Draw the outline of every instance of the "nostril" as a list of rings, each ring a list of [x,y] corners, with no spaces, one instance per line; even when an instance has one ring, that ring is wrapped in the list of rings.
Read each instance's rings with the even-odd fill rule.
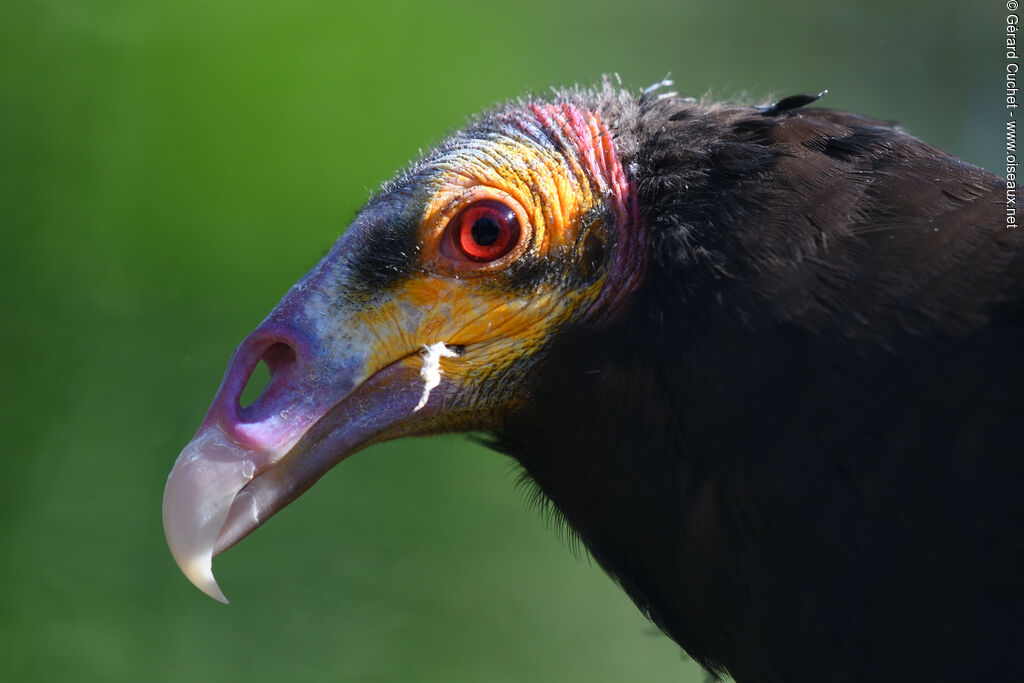
[[[284,368],[295,362],[296,356],[294,349],[285,342],[276,342],[267,347],[246,383],[239,397],[238,406],[241,410],[246,410],[258,402],[273,382],[274,376]]]
[[[276,342],[269,347],[263,354],[262,359],[269,370],[271,378],[281,368],[294,362],[296,358],[295,353],[291,346],[283,342]]]

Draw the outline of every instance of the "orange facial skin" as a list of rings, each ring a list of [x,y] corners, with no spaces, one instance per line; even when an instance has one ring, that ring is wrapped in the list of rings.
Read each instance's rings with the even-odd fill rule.
[[[583,112],[570,104],[530,106],[534,120],[522,117],[522,112],[507,116],[508,133],[495,133],[487,138],[461,144],[458,149],[431,162],[430,166],[441,173],[440,186],[424,212],[421,235],[427,261],[436,256],[436,245],[448,222],[464,206],[484,198],[505,202],[518,214],[521,225],[529,227],[520,249],[481,270],[494,272],[527,253],[539,259],[572,243],[578,235],[583,218],[596,207],[608,202],[625,214],[629,187],[615,153],[611,135],[592,111]],[[542,145],[526,141],[523,132],[534,132],[537,125],[558,144]]]
[[[376,365],[405,356],[410,366],[419,362],[410,352],[438,341],[465,349],[464,355],[441,359],[441,370],[453,379],[485,369],[488,375],[504,371],[520,358],[529,357],[551,333],[552,328],[579,318],[599,299],[612,264],[604,263],[601,274],[576,288],[555,277],[532,277],[524,288],[515,286],[515,270],[525,263],[582,261],[589,237],[605,247],[616,240],[616,232],[635,215],[630,206],[631,191],[615,152],[612,135],[594,113],[568,104],[539,104],[497,116],[488,135],[457,140],[450,152],[443,151],[428,160],[419,173],[432,176],[432,191],[415,231],[420,245],[417,274],[401,281],[401,291],[393,301],[380,301],[360,314],[361,324],[377,330],[382,343]],[[490,262],[478,263],[446,252],[444,246],[454,219],[468,207],[483,201],[500,202],[515,214],[520,228],[518,243],[507,253]],[[423,312],[413,327],[404,311],[411,309]]]
[[[615,152],[612,135],[596,113],[566,102],[520,106],[487,116],[430,154],[371,201],[323,260],[295,286],[237,350],[206,419],[173,468],[164,496],[165,533],[176,560],[192,581],[211,596],[225,600],[211,573],[211,558],[255,529],[342,459],[369,444],[401,436],[499,428],[498,419],[508,408],[529,400],[522,379],[541,355],[545,345],[564,325],[603,319],[643,279],[645,270],[634,196]],[[273,370],[270,384],[254,403],[241,407],[241,391],[261,359]]]

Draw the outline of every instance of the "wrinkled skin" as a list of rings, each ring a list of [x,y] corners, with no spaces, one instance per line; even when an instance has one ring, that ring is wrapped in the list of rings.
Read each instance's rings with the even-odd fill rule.
[[[169,478],[164,499],[165,529],[172,552],[187,576],[208,595],[226,601],[211,572],[211,557],[232,545],[304,491],[338,461],[367,444],[400,436],[497,427],[499,414],[526,398],[515,389],[553,330],[577,321],[602,317],[634,282],[638,261],[616,271],[613,248],[627,219],[627,186],[604,127],[593,114],[564,103],[499,114],[469,129],[390,185],[368,205],[321,263],[298,283],[235,352],[221,388],[194,440],[184,449]],[[469,259],[452,246],[454,224],[467,209],[491,202],[507,208],[518,227],[506,253],[484,261]],[[271,369],[272,381],[255,403],[243,408],[238,399],[257,364],[262,361]],[[423,349],[439,344],[444,353],[428,369]],[[550,140],[551,130],[569,130],[570,140]],[[438,385],[427,392],[429,370],[440,373]]]

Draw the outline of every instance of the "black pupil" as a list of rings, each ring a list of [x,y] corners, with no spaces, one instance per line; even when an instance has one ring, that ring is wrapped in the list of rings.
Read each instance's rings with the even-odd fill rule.
[[[493,218],[487,217],[481,217],[476,220],[472,226],[471,231],[472,237],[475,243],[484,247],[490,246],[498,240],[501,229],[499,225]]]

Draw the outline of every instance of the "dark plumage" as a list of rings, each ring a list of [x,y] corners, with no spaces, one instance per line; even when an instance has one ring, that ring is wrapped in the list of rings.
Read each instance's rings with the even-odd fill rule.
[[[853,114],[814,109],[768,119],[745,109],[692,106],[673,98],[626,110],[617,140],[626,165],[635,163],[639,203],[653,238],[650,282],[615,328],[581,329],[554,342],[532,384],[535,400],[507,418],[497,445],[517,458],[601,562],[647,615],[705,666],[744,681],[982,680],[1024,680],[1024,659],[1018,656],[1024,612],[1024,344],[1022,235],[1000,225],[1002,181],[888,126]]]
[[[706,667],[744,682],[1024,680],[1024,533],[1024,235],[1002,224],[1003,180],[874,119],[804,106],[815,98],[797,96],[763,108],[705,104],[649,91],[638,97],[607,87],[598,92],[565,93],[555,103],[521,102],[479,120],[391,184],[326,259],[240,349],[221,394],[194,445],[217,424],[232,442],[252,446],[232,430],[264,419],[229,410],[253,365],[275,343],[295,348],[295,367],[349,368],[310,331],[308,292],[322,292],[347,330],[376,325],[377,288],[401,298],[427,280],[451,306],[443,320],[458,320],[461,292],[471,292],[477,324],[482,296],[502,302],[580,296],[559,318],[540,317],[541,337],[510,332],[480,338],[458,326],[415,343],[458,346],[428,407],[413,417],[419,359],[397,353],[339,390],[304,385],[303,396],[331,395],[287,448],[330,459],[271,500],[259,474],[223,494],[250,491],[263,521],[338,460],[366,443],[402,435],[469,429],[486,430],[489,444],[517,459],[534,485],[644,613]],[[560,248],[530,243],[506,265],[432,265],[432,234],[447,235],[457,218],[430,225],[446,173],[474,168],[476,149],[506,160],[517,144],[584,165],[580,188],[601,187],[599,204],[577,213]],[[574,132],[598,125],[611,137],[629,192],[615,195],[614,164]],[[256,527],[231,511],[217,542],[218,552]],[[274,373],[267,414],[290,401],[290,375]],[[370,413],[386,427],[353,427]],[[480,355],[495,343],[505,355]]]

